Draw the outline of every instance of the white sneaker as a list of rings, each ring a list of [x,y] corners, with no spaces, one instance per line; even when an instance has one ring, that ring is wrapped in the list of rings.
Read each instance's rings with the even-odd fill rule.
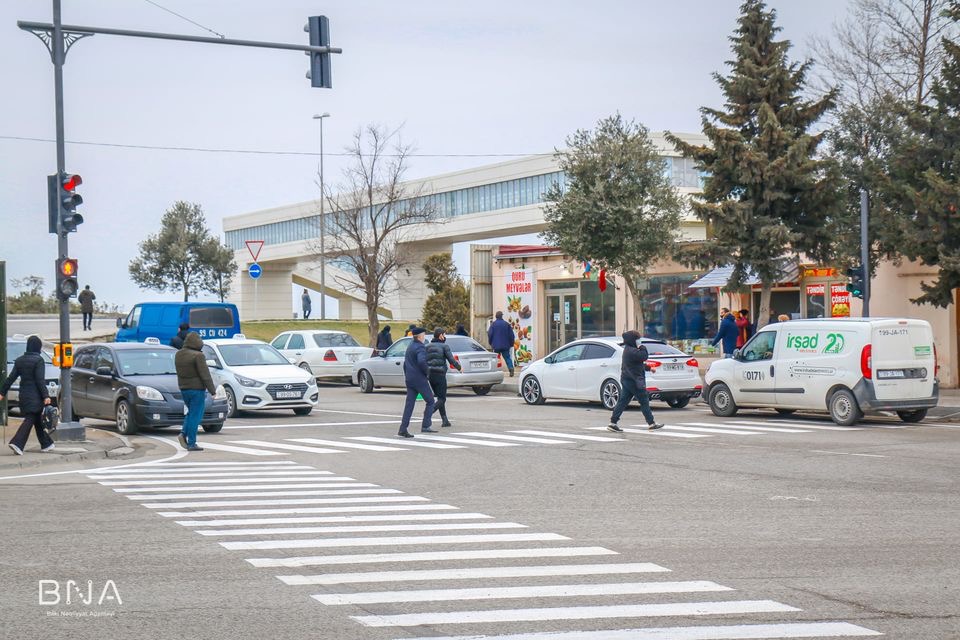
[[[52,444],[42,449],[41,448],[41,452],[49,452],[54,450],[55,448],[55,444]]]
[[[21,456],[23,455],[23,451],[13,443],[9,443],[8,446],[13,450],[15,454]]]

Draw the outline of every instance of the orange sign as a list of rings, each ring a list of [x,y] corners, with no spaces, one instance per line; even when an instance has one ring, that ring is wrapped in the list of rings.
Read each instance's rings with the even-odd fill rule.
[[[837,275],[837,271],[835,268],[823,267],[805,267],[803,273],[804,277],[831,277]]]

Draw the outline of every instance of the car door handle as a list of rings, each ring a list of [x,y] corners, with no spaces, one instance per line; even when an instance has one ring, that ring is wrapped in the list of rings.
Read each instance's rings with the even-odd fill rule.
[[[303,354],[300,352],[295,352],[295,355],[299,356]]]
[[[399,362],[395,362],[396,367],[397,366],[400,366],[401,363],[398,361]]]
[[[774,376],[774,372],[775,370],[774,365],[770,365],[770,376],[772,377]]]
[[[88,382],[93,383],[97,380],[93,377],[89,377],[91,378],[88,378]]]
[[[609,366],[605,363],[603,363],[599,366],[602,368],[606,368]]]
[[[575,370],[575,367],[571,366],[571,367],[566,368],[571,371]]]

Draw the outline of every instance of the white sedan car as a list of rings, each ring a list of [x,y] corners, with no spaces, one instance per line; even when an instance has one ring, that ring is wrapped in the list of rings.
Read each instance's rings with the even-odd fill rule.
[[[621,340],[613,337],[583,339],[571,342],[523,369],[519,383],[520,394],[528,404],[543,404],[547,398],[598,401],[610,411],[614,408],[620,396],[621,388],[619,380],[622,351]],[[662,400],[675,409],[685,407],[691,398],[701,396],[702,384],[697,360],[662,342],[644,338],[641,343],[648,349],[649,357],[647,363],[651,370],[646,373],[647,390],[651,400]]]
[[[350,377],[355,362],[368,358],[372,355],[374,349],[362,346],[347,332],[331,330],[299,330],[282,332],[270,343],[287,358],[292,358],[297,366],[313,373],[316,378],[329,378]]]
[[[292,409],[296,415],[309,415],[318,401],[318,391],[315,378],[312,374],[296,366],[270,345],[258,340],[247,339],[242,333],[231,338],[205,340],[203,350],[215,385],[222,385],[226,393],[228,406],[228,417],[233,417],[242,411]]]

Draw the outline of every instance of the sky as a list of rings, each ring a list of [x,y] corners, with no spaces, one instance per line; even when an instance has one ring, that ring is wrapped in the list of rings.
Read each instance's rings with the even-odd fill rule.
[[[81,285],[90,284],[99,300],[128,309],[140,300],[178,299],[178,295],[141,290],[129,278],[128,265],[141,241],[158,230],[160,217],[178,199],[201,204],[212,232],[222,236],[223,217],[313,199],[319,149],[316,113],[330,112],[324,124],[325,176],[335,186],[347,160],[341,154],[356,130],[370,123],[402,128],[403,139],[417,149],[407,177],[423,177],[497,162],[496,155],[553,152],[573,132],[617,111],[655,131],[700,132],[699,106],[722,106],[712,72],[723,71],[741,0],[602,0],[588,3],[563,0],[460,2],[439,1],[335,0],[323,3],[288,0],[63,0],[63,23],[208,36],[213,34],[155,5],[160,5],[229,38],[308,43],[303,28],[308,15],[324,14],[330,19],[331,44],[344,50],[332,60],[333,89],[313,89],[304,75],[309,63],[304,53],[96,35],[79,41],[68,53],[64,73],[67,171],[83,175],[81,212],[86,220],[70,238],[70,255],[78,259]],[[53,67],[41,41],[16,26],[16,20],[51,22],[52,0],[3,0],[0,4],[0,73],[6,89],[0,103],[0,260],[5,260],[8,280],[36,274],[52,285],[57,238],[47,232],[46,177],[57,169],[54,143],[10,138],[54,139]],[[842,18],[849,0],[771,0],[784,36],[794,42],[793,58],[807,57],[809,37],[829,34],[831,23]],[[130,148],[102,144],[229,150],[216,152]],[[453,257],[465,269],[467,246],[456,246]]]

